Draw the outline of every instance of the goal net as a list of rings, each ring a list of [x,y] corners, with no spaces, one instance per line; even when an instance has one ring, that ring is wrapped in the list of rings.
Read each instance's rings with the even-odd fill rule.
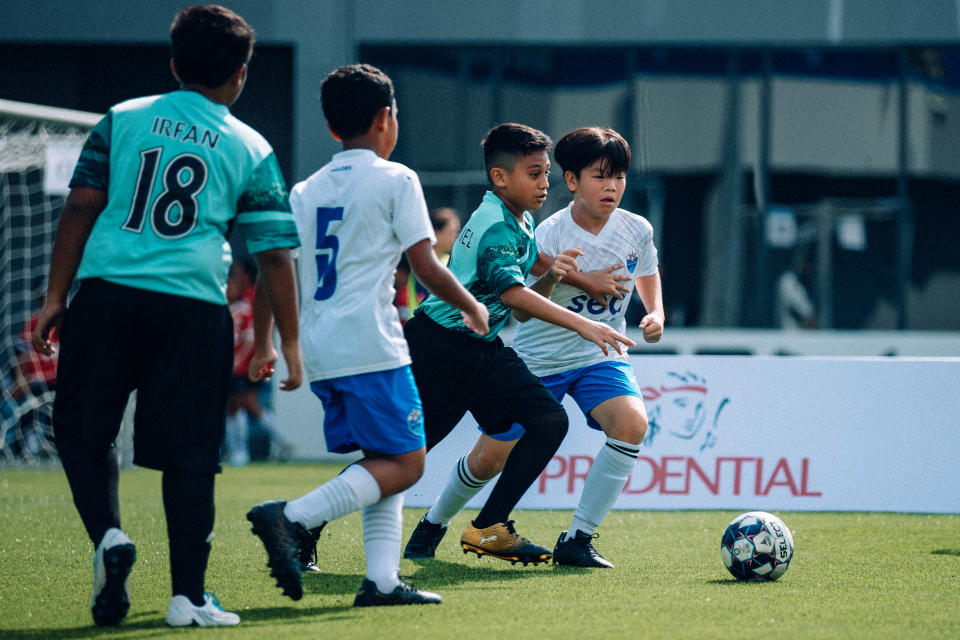
[[[56,381],[56,358],[46,358],[34,352],[28,339],[45,293],[55,228],[67,191],[67,185],[80,150],[89,130],[99,119],[100,115],[0,100],[0,358],[2,377],[0,384],[0,466],[41,464],[57,460],[52,438],[51,417]]]

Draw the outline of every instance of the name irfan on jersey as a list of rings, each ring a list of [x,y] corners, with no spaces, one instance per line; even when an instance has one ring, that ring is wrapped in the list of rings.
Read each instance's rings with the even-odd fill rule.
[[[213,150],[220,139],[221,133],[214,133],[206,129],[199,128],[195,125],[181,121],[177,121],[157,116],[154,120],[151,129],[151,133],[185,142],[189,142],[199,146],[206,146]]]

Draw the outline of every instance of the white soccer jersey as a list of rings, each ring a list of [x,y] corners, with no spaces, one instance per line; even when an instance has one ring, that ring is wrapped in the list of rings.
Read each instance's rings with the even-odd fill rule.
[[[301,302],[300,334],[304,363],[310,381],[392,369],[411,363],[394,301],[394,272],[402,251],[426,238],[436,242],[417,174],[403,165],[380,158],[371,150],[355,149],[337,153],[327,165],[293,188],[289,197],[302,244],[298,264]]]
[[[619,208],[614,211],[598,234],[594,235],[576,224],[571,215],[571,204],[544,220],[536,229],[535,234],[539,250],[553,258],[565,250],[580,247],[584,254],[576,259],[582,272],[600,270],[620,263],[627,266],[614,273],[631,275],[632,279],[621,283],[630,289],[621,301],[609,295],[607,310],[578,288],[562,283],[555,287],[551,300],[561,306],[592,320],[604,322],[622,335],[626,327],[625,313],[637,278],[656,274],[658,266],[657,252],[653,242],[653,228],[645,218]],[[540,377],[587,366],[608,359],[627,359],[626,352],[622,357],[609,348],[610,355],[605,357],[597,345],[581,338],[576,332],[533,318],[520,324],[513,337],[512,345],[534,374]]]

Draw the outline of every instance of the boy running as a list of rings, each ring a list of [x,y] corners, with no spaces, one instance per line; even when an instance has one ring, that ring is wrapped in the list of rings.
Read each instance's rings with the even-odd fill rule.
[[[460,540],[463,550],[525,564],[550,561],[551,551],[518,535],[508,515],[557,450],[567,430],[567,417],[563,408],[511,348],[506,348],[497,334],[505,324],[512,309],[575,332],[575,339],[596,350],[580,337],[599,346],[605,355],[610,345],[620,354],[620,342],[630,347],[634,343],[610,327],[565,309],[523,285],[538,256],[530,210],[539,209],[545,201],[548,185],[550,139],[541,132],[521,124],[506,123],[489,130],[482,142],[488,178],[492,188],[463,228],[451,253],[450,266],[455,276],[489,308],[491,333],[482,337],[465,326],[456,310],[434,296],[424,301],[404,328],[413,358],[413,372],[422,395],[428,450],[442,440],[469,410],[488,435],[506,433],[516,421],[526,430],[506,459],[502,475],[476,519],[468,525]],[[538,286],[551,286],[571,269],[576,269],[577,249],[561,252]],[[462,459],[452,473],[466,492],[485,484],[468,460]],[[440,540],[446,525],[426,519],[419,524],[412,537]],[[406,557],[417,557],[408,544]]]
[[[214,595],[203,590],[214,520],[214,476],[221,470],[219,457],[233,361],[232,323],[225,296],[232,252],[225,236],[236,222],[272,293],[270,300],[279,317],[293,318],[296,311],[293,265],[289,250],[299,244],[276,157],[264,138],[228,111],[243,89],[255,33],[240,16],[220,6],[188,7],[177,14],[171,27],[172,71],[182,88],[169,94],[134,99],[115,105],[91,131],[73,175],[54,244],[47,297],[33,335],[34,348],[48,355],[52,352],[51,337],[60,332],[58,387],[54,405],[54,430],[58,451],[79,513],[95,549],[91,613],[96,626],[120,624],[130,607],[126,581],[137,555],[132,541],[120,527],[117,454],[114,444],[130,391],[137,390],[133,463],[160,471],[169,542],[172,595],[165,622],[172,626],[237,625],[239,616],[223,610]],[[295,321],[280,324],[283,351],[290,373],[285,389],[299,387],[302,373]],[[75,277],[81,284],[68,309],[67,297]]]
[[[283,593],[298,601],[303,595],[298,547],[316,542],[307,532],[354,511],[362,510],[367,572],[353,603],[357,606],[441,603],[440,595],[411,588],[399,577],[403,492],[421,477],[426,453],[421,403],[410,367],[410,357],[393,300],[394,267],[403,251],[418,279],[445,302],[463,325],[481,336],[489,332],[487,311],[437,259],[432,247],[435,238],[417,175],[404,165],[387,161],[396,144],[399,124],[392,82],[381,70],[366,64],[345,66],[329,74],[321,88],[322,108],[332,134],[344,147],[328,164],[292,189],[290,201],[305,250],[299,261],[300,288],[304,299],[300,315],[304,359],[311,389],[323,403],[326,446],[333,453],[363,450],[364,457],[336,477],[296,500],[264,502],[246,514],[267,550],[269,567]],[[269,373],[276,356],[269,342],[272,320],[257,304],[257,351],[250,371]]]
[[[562,283],[538,289],[561,306],[584,317],[600,321],[619,332],[625,332],[627,301],[635,285],[648,313],[639,324],[648,343],[660,340],[664,321],[656,253],[650,224],[643,218],[618,208],[625,186],[625,176],[631,160],[628,143],[613,130],[588,127],[566,134],[556,145],[555,156],[574,201],[538,225],[535,235],[543,260],[537,267],[546,268],[552,256],[573,245],[583,248],[577,264],[585,271],[567,273]],[[647,427],[647,418],[640,391],[625,354],[601,354],[574,333],[515,310],[514,315],[523,322],[513,337],[513,348],[559,401],[569,392],[584,413],[591,428],[603,430],[607,437],[590,471],[570,527],[560,535],[553,552],[554,564],[589,567],[613,567],[591,547],[595,530],[614,504],[635,464]],[[457,466],[472,470],[471,478],[462,473],[452,475],[445,489],[421,523],[425,535],[412,537],[405,550],[406,557],[432,557],[446,524],[486,482],[500,472],[524,429],[517,425],[500,435],[485,429],[473,450]],[[426,536],[431,529],[440,535]]]

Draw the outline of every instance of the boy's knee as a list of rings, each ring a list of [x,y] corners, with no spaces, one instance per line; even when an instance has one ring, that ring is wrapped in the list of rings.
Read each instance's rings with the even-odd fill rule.
[[[635,444],[640,444],[643,440],[646,434],[648,427],[648,420],[642,413],[636,412],[623,416],[623,419],[617,421],[613,427],[605,430],[607,436],[620,441]]]

